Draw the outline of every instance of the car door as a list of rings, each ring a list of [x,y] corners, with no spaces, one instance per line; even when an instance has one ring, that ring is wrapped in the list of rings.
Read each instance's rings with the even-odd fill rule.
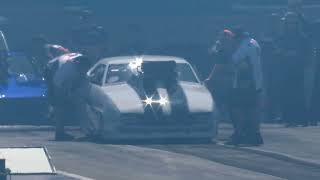
[[[89,74],[89,86],[88,102],[89,106],[95,110],[100,112],[102,111],[103,103],[102,96],[103,98],[103,92],[102,88],[105,77],[106,71],[106,67],[108,67],[104,64],[100,64],[96,66],[95,67]]]
[[[95,66],[94,65],[93,69],[88,72],[88,79],[86,89],[86,93],[83,98],[85,99],[85,105],[81,111],[82,115],[82,119],[80,124],[82,128],[82,129],[86,134],[90,136],[94,136],[98,135],[103,128],[103,120],[102,116],[103,110],[103,92],[102,87],[105,77],[106,65],[104,64],[99,64]]]

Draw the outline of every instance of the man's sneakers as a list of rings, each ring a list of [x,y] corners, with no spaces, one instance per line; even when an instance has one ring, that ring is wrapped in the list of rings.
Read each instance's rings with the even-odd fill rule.
[[[245,137],[244,135],[234,134],[228,139],[230,140],[228,140],[223,144],[228,145],[230,145],[237,146],[244,143]]]
[[[240,135],[232,135],[230,139],[223,144],[225,145],[242,146],[259,146],[264,144],[263,139],[260,133],[255,133],[255,134],[250,136]]]

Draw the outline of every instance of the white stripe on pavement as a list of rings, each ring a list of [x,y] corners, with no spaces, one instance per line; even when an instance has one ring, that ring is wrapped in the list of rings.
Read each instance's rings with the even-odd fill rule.
[[[94,180],[94,179],[87,177],[82,176],[75,174],[70,173],[63,171],[57,171],[57,173],[68,177],[75,178],[81,180]]]

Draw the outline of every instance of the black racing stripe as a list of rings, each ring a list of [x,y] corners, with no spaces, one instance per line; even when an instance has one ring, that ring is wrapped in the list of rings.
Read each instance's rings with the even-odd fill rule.
[[[147,97],[151,97],[152,96],[156,99],[160,97],[158,93],[156,88],[148,89],[146,90],[143,86],[136,82],[130,82],[132,83],[128,83],[128,84],[136,93],[141,101],[145,100]],[[144,108],[144,118],[151,119],[159,119],[162,117],[163,111],[162,113],[162,108],[157,104],[152,104],[152,106],[147,105],[143,102],[142,101]]]
[[[152,83],[149,87],[142,84],[140,84],[136,82],[132,82],[127,84],[136,92],[142,102],[144,100],[148,97],[153,97],[153,99],[160,99],[160,96],[157,89],[159,88],[163,88],[167,90],[168,95],[168,99],[170,103],[171,107],[171,114],[170,116],[175,119],[179,119],[184,117],[182,116],[187,116],[189,111],[188,108],[188,103],[185,92],[183,88],[178,82],[175,84],[169,87],[163,86],[156,86],[158,85]],[[144,114],[145,118],[152,119],[161,119],[165,116],[164,115],[162,108],[158,103],[152,104],[152,106],[146,106],[143,102],[144,106]]]
[[[161,105],[157,103],[153,103],[152,105],[146,105],[145,108],[145,114],[144,114],[146,118],[151,119],[158,120],[163,119],[163,111]],[[155,83],[151,82],[152,83],[148,82],[150,83],[144,85],[143,87],[144,99],[146,99],[146,97],[151,97],[155,100],[159,100],[160,99],[160,95],[158,92],[158,88],[159,88]]]
[[[171,116],[175,119],[180,119],[188,115],[188,103],[185,92],[184,93],[183,87],[179,84],[177,84],[176,87],[168,91],[168,98],[171,103]],[[175,94],[175,96],[173,99],[172,95]]]

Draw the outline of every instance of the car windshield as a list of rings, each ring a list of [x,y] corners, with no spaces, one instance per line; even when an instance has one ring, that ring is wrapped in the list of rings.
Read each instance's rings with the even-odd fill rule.
[[[15,54],[13,55],[8,57],[7,61],[8,61],[9,68],[9,72],[13,74],[33,74],[35,73],[34,69],[32,65],[25,55],[21,54]]]
[[[107,73],[106,83],[108,84],[112,83],[116,83],[127,82],[132,78],[133,74],[132,70],[130,69],[128,64],[110,64]]]
[[[111,64],[108,69],[106,81],[107,84],[114,83],[128,82],[134,75],[136,73],[131,69],[129,64]],[[189,64],[185,63],[177,63],[178,80],[181,81],[188,82],[192,82],[197,83],[198,81],[196,77]]]

